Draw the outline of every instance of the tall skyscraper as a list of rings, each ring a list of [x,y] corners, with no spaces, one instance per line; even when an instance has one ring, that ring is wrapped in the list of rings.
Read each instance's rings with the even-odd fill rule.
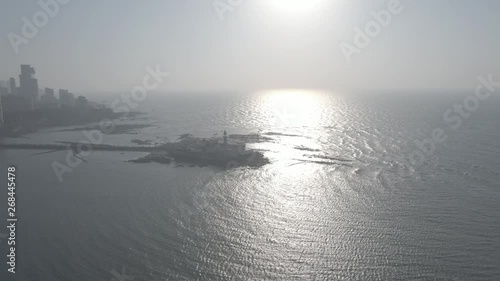
[[[57,108],[59,105],[58,101],[54,94],[54,90],[50,88],[45,88],[44,93],[41,97],[40,100],[40,104],[42,108]]]
[[[29,65],[21,65],[21,73],[19,76],[20,84],[19,91],[19,95],[25,97],[33,110],[34,104],[38,99],[38,81],[34,77],[35,69]]]
[[[73,108],[75,101],[74,95],[73,94],[68,92],[68,90],[60,89],[59,92],[59,103],[61,108]]]
[[[55,98],[54,89],[50,88],[45,88],[45,95],[52,98]]]
[[[15,78],[11,77],[13,78],[10,78],[9,82],[10,86],[10,94],[14,94],[13,95],[17,94],[17,88]]]

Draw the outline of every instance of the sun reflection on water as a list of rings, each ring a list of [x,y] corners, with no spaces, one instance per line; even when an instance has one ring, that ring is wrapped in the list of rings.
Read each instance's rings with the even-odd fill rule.
[[[321,118],[324,96],[323,92],[311,90],[268,90],[260,93],[261,101],[261,113],[266,116],[270,127],[287,128],[308,127],[313,126],[318,123]]]

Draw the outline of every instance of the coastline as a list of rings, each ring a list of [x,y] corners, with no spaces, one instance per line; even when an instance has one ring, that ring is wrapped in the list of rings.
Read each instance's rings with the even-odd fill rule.
[[[64,109],[59,108],[55,109],[36,109],[32,111],[27,111],[5,112],[5,126],[0,129],[0,139],[5,137],[18,138],[30,133],[34,133],[42,129],[69,126],[86,125],[104,120],[115,120],[123,116],[123,113],[118,113],[109,108],[97,108],[71,109]],[[133,117],[146,114],[142,112],[130,112],[127,117]]]

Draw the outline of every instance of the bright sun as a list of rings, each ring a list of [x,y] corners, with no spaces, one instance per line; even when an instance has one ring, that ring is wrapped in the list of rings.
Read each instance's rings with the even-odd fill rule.
[[[266,2],[275,9],[280,12],[293,15],[302,15],[310,13],[313,10],[319,7],[321,3],[324,3],[324,0],[267,0]]]

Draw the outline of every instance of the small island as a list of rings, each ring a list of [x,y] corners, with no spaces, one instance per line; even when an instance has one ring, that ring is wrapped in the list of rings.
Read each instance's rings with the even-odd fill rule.
[[[149,163],[153,162],[165,164],[169,164],[174,161],[180,163],[187,163],[202,166],[206,165],[229,168],[233,168],[242,166],[251,167],[260,167],[270,163],[269,159],[265,157],[262,152],[252,149],[246,149],[246,142],[238,141],[231,142],[228,137],[225,131],[221,142],[220,138],[198,138],[187,134],[180,137],[180,141],[171,143],[166,143],[154,147],[154,151],[144,157],[130,161],[136,163]]]
[[[92,130],[100,130],[100,126],[87,124],[100,122],[104,120],[111,120],[122,117],[124,113],[118,113],[102,105],[88,101],[84,96],[76,97],[66,89],[59,89],[59,97],[55,97],[55,92],[53,88],[38,89],[38,81],[35,77],[35,68],[30,65],[21,65],[20,84],[17,88],[15,78],[9,78],[10,89],[0,87],[0,137],[19,137],[25,134],[35,132],[42,128],[81,125],[86,126],[59,129],[58,132]],[[139,146],[113,146],[101,144],[93,144],[89,149],[107,151],[133,151],[150,152],[147,156],[129,162],[142,163],[155,162],[165,164],[173,162],[202,166],[207,165],[230,168],[241,166],[254,167],[260,167],[270,162],[260,151],[246,149],[246,144],[270,140],[270,138],[261,136],[257,134],[241,135],[228,135],[225,131],[223,138],[197,138],[187,134],[182,135],[177,142],[154,145],[151,141],[135,139],[131,141]],[[61,142],[54,144],[14,144],[0,143],[0,149],[20,149],[51,150],[37,154],[49,153],[53,151],[69,150],[78,158],[82,148],[80,143]],[[150,127],[150,124],[116,124],[113,131],[105,134],[121,134],[125,133],[136,134],[141,128]],[[127,117],[134,117],[143,113],[137,112],[127,112]]]
[[[56,144],[16,144],[0,143],[0,149],[16,149],[49,150],[40,154],[68,150],[77,156],[81,152],[90,150],[95,151],[136,152],[148,152],[149,154],[138,159],[134,159],[129,161],[135,163],[152,163],[169,164],[174,162],[178,164],[188,164],[194,166],[212,166],[229,169],[239,167],[249,167],[258,168],[270,163],[269,159],[260,151],[246,148],[246,142],[231,140],[230,141],[226,133],[222,139],[214,137],[209,139],[194,137],[190,135],[185,135],[181,137],[179,141],[150,146],[116,146],[101,144],[91,145],[87,144],[83,147],[80,143],[72,142],[60,142]]]

